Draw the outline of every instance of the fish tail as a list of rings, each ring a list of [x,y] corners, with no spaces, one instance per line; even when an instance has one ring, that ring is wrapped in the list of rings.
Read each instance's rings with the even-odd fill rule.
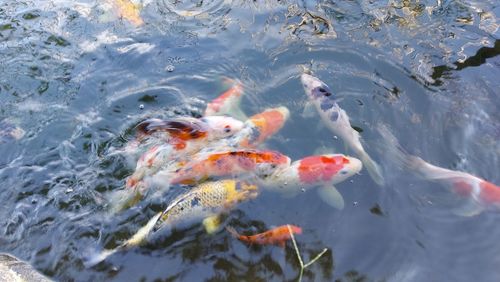
[[[398,165],[407,169],[414,170],[421,166],[423,161],[421,158],[411,155],[403,148],[401,146],[398,140],[385,124],[381,123],[377,124],[377,129],[386,142],[388,146],[386,146],[385,151],[390,158]]]
[[[106,249],[99,253],[90,257],[85,263],[86,268],[91,267],[105,260],[110,256],[117,252],[130,249],[132,247],[140,245],[145,241],[158,220],[162,213],[160,212],[151,219],[149,221],[146,225],[141,228],[129,239],[114,249]]]
[[[237,232],[233,227],[227,226],[226,227],[226,231],[228,232],[234,237],[239,239],[241,236],[241,235],[237,233]]]
[[[234,237],[241,241],[251,244],[252,243],[248,236],[242,235],[241,235],[233,228],[229,226],[226,226],[226,230]]]
[[[385,180],[382,174],[382,171],[380,167],[366,152],[367,151],[362,151],[358,153],[359,156],[361,161],[367,170],[369,174],[374,181],[376,183],[380,186],[384,186],[385,184]]]

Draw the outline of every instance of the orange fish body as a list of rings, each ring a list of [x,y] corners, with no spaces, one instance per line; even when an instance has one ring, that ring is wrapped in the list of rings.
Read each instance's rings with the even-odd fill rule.
[[[261,144],[271,136],[273,135],[281,129],[290,115],[289,110],[285,107],[278,107],[274,108],[268,109],[261,113],[255,115],[251,117],[246,121],[245,125],[250,128],[249,131],[248,136],[241,141],[240,145],[244,147],[255,147]]]
[[[264,177],[268,176],[277,170],[289,166],[290,160],[288,157],[278,152],[270,151],[242,150],[209,154],[200,160],[196,160],[190,164],[188,164],[179,170],[174,178],[171,182],[173,184],[193,184],[210,177],[235,176],[247,173],[254,173],[259,177]]]
[[[222,115],[229,114],[233,111],[235,107],[239,107],[240,102],[243,94],[243,85],[239,82],[234,82],[232,86],[228,90],[224,92],[219,96],[206,105],[208,106],[205,111],[205,116]]]
[[[269,245],[270,244],[275,245],[279,245],[280,247],[284,247],[286,242],[291,239],[291,235],[288,226],[293,234],[302,234],[302,230],[300,227],[293,225],[284,225],[277,227],[261,233],[253,235],[242,235],[237,233],[233,228],[229,227],[226,228],[228,232],[241,241],[246,242],[250,244]]]

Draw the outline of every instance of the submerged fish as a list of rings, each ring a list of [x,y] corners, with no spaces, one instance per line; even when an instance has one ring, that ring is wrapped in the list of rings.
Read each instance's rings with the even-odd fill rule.
[[[114,5],[117,9],[119,16],[127,20],[135,26],[139,26],[144,24],[143,20],[140,16],[140,5],[135,4],[133,3],[129,0],[113,0]]]
[[[171,161],[194,153],[200,150],[211,142],[232,136],[241,131],[243,127],[243,123],[233,118],[225,116],[213,116],[199,119],[193,118],[179,118],[167,120],[150,119],[140,123],[137,127],[139,139],[143,139],[147,136],[157,135],[161,135],[165,143],[161,145],[155,145],[142,155],[138,160],[134,174],[127,179],[127,187],[132,187],[146,176],[154,174],[166,164]]]
[[[143,227],[129,239],[113,250],[107,250],[87,261],[86,266],[92,266],[102,261],[115,252],[128,249],[152,241],[165,234],[166,231],[177,226],[181,223],[189,224],[202,219],[207,233],[213,233],[218,229],[219,223],[218,215],[231,209],[237,204],[243,201],[254,199],[258,194],[258,187],[245,182],[234,180],[223,180],[214,182],[206,182],[175,198],[164,211],[156,215]]]
[[[289,166],[291,160],[286,156],[278,152],[272,151],[249,150],[235,150],[224,152],[214,153],[210,153],[199,158],[187,164],[175,173],[175,176],[170,183],[175,184],[192,184],[203,181],[211,177],[235,177],[249,174],[261,178],[265,178],[277,171]]]
[[[263,181],[266,188],[290,194],[296,194],[304,189],[308,189],[319,186],[318,193],[323,200],[330,205],[338,209],[343,209],[344,205],[344,201],[342,196],[335,187],[334,185],[343,181],[357,173],[362,169],[362,163],[358,159],[340,154],[329,154],[323,155],[310,156],[293,162],[289,167],[278,171]]]
[[[476,215],[487,209],[491,209],[500,210],[500,187],[485,180],[465,172],[452,170],[433,165],[423,160],[422,158],[408,154],[400,145],[394,136],[385,125],[379,124],[378,129],[381,134],[388,142],[390,146],[389,150],[397,164],[401,165],[422,179],[439,183],[448,188],[456,194],[467,199],[467,203],[452,212],[462,216],[471,216]]]
[[[384,185],[384,180],[379,166],[367,153],[364,149],[360,141],[360,136],[358,132],[352,128],[347,114],[344,110],[340,108],[336,101],[336,97],[332,93],[328,86],[323,82],[317,78],[305,73],[300,77],[305,91],[311,102],[315,107],[325,125],[335,134],[341,137],[347,146],[351,148],[364,164],[373,180],[379,185]]]
[[[245,147],[255,147],[261,144],[270,137],[280,130],[288,119],[290,115],[289,110],[285,107],[281,106],[281,107],[267,109],[262,112],[252,116],[245,122],[245,126],[240,135],[244,135],[239,142],[239,145]]]
[[[228,115],[236,118],[240,120],[245,120],[247,119],[246,115],[242,112],[240,107],[241,99],[244,93],[242,83],[238,81],[229,80],[232,85],[228,90],[224,92],[219,96],[206,105],[205,116],[209,116]]]
[[[261,233],[253,235],[242,235],[238,233],[234,228],[230,227],[226,227],[226,230],[233,236],[239,240],[251,244],[258,244],[262,245],[267,244],[273,244],[278,245],[281,247],[285,247],[286,241],[290,240],[291,236],[289,228],[293,234],[302,234],[302,230],[300,227],[293,225],[283,225],[278,227],[277,227]]]

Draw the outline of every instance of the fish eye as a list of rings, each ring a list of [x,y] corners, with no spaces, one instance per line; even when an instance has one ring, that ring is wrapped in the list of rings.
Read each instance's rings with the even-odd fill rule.
[[[231,127],[228,125],[227,124],[224,128],[224,132],[227,133],[231,132]]]
[[[344,170],[343,169],[340,173],[343,175],[347,174],[348,172]]]
[[[278,166],[275,164],[271,164],[271,168],[274,169]]]

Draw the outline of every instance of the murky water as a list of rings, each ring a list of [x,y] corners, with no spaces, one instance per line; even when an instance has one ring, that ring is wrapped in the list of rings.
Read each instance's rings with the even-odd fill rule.
[[[95,267],[86,268],[82,262],[90,252],[119,245],[181,191],[172,191],[166,199],[151,199],[121,214],[112,216],[106,211],[108,193],[121,188],[134,166],[123,157],[106,155],[111,147],[122,147],[132,136],[131,128],[144,118],[202,114],[207,103],[221,93],[220,76],[240,78],[246,91],[242,109],[250,115],[281,104],[291,109],[291,118],[280,132],[267,143],[267,147],[282,152],[295,160],[322,151],[348,153],[341,141],[319,125],[319,118],[302,115],[306,99],[299,78],[304,66],[310,69],[344,99],[339,103],[349,114],[353,125],[360,128],[367,151],[381,164],[388,185],[379,188],[365,172],[337,186],[348,203],[342,212],[330,208],[311,191],[289,199],[267,191],[254,200],[240,205],[224,221],[239,230],[259,231],[287,223],[301,226],[305,232],[296,239],[307,261],[326,247],[329,252],[304,272],[304,280],[317,281],[497,281],[500,274],[499,212],[486,212],[474,217],[459,217],[451,212],[454,203],[451,194],[438,184],[422,181],[399,169],[386,154],[385,142],[375,129],[378,123],[387,124],[407,150],[439,166],[466,171],[500,185],[500,151],[500,82],[499,4],[495,1],[246,1],[232,0],[192,1],[148,0],[123,9],[124,1],[3,1],[0,7],[0,125],[5,129],[18,127],[25,131],[20,139],[0,134],[0,177],[3,188],[0,194],[0,249],[23,258],[54,280],[75,281],[191,281],[210,280],[280,281],[297,279],[300,268],[292,247],[246,246],[223,231],[208,236],[198,224],[172,234],[160,245],[141,247],[117,254]]]

